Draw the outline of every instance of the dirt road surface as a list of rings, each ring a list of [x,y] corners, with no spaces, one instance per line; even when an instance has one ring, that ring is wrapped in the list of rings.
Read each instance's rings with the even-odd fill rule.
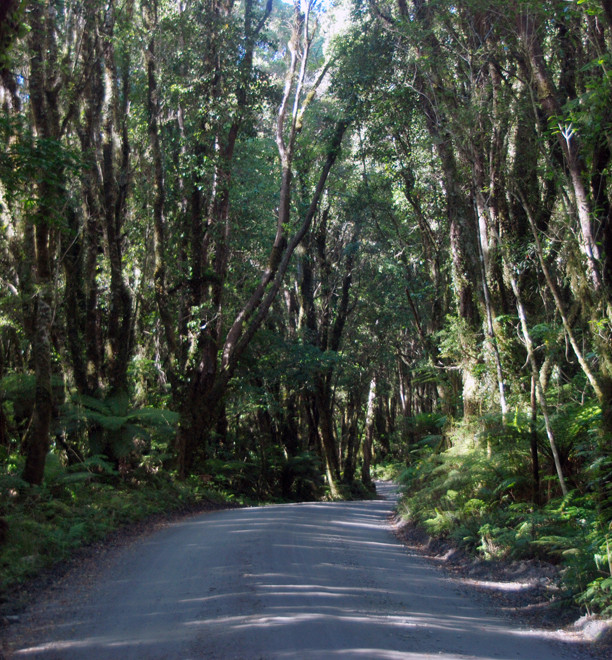
[[[182,520],[114,552],[90,575],[72,577],[50,597],[41,601],[10,628],[13,658],[112,660],[263,659],[334,659],[339,658],[400,659],[433,658],[553,660],[590,657],[573,638],[561,634],[521,628],[465,595],[453,581],[395,540],[387,520],[394,502],[393,486],[377,484],[385,500],[284,505],[213,512]]]

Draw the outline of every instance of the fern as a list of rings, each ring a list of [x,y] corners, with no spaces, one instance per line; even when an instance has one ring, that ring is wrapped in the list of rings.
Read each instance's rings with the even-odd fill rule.
[[[74,396],[72,402],[63,407],[62,421],[67,431],[88,431],[90,450],[93,455],[108,454],[109,459],[122,459],[137,450],[140,454],[150,446],[152,435],[166,438],[174,433],[179,419],[179,414],[165,409],[147,408],[129,408],[129,398],[123,393],[115,393],[104,399],[87,396]]]

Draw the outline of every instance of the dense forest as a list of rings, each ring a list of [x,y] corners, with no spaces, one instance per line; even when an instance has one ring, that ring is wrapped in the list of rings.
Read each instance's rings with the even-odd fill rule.
[[[104,500],[115,501],[112,517],[128,519],[138,492],[160,492],[159,505],[213,492],[259,500],[364,497],[386,464],[403,484],[405,512],[433,534],[444,535],[487,557],[538,557],[562,563],[566,591],[593,613],[612,609],[612,4],[609,0],[361,0],[332,2],[253,0],[7,0],[0,10],[0,463],[2,571],[43,551],[23,548],[38,535],[56,555],[98,532]],[[79,506],[88,516],[70,519],[69,511]]]

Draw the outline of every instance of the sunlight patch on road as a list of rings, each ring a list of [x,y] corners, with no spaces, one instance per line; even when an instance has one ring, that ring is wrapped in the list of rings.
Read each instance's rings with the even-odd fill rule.
[[[337,520],[333,520],[329,523],[345,527],[354,527],[361,528],[374,529],[378,530],[382,527],[385,526],[379,522],[372,523],[368,523],[360,521],[356,522]]]
[[[324,651],[317,650],[301,653],[300,656],[303,660],[310,658],[317,660],[322,657],[331,658],[364,658],[382,660],[424,660],[435,657],[436,660],[457,660],[460,658],[467,660],[474,656],[470,656],[442,653],[437,653],[430,655],[425,655],[420,652],[400,652],[391,650],[376,648],[350,648],[352,649],[334,650],[325,649]],[[284,653],[276,653],[275,657],[279,659],[286,658],[295,658],[295,652],[291,651]]]
[[[493,581],[469,579],[465,578],[466,579],[461,579],[461,583],[477,587],[481,589],[510,592],[520,592],[532,589],[538,584],[534,581],[528,582],[497,582]]]
[[[361,594],[369,592],[377,593],[379,590],[360,587],[341,587],[337,586],[329,587],[319,585],[289,584],[276,585],[274,584],[260,584],[259,587],[263,589],[275,589],[279,591],[279,595],[286,595],[286,592],[299,590],[300,591],[310,591],[324,595],[330,592],[343,594],[344,593],[359,593]]]

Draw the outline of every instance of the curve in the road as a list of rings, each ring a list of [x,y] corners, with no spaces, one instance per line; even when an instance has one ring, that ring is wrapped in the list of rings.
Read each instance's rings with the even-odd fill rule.
[[[452,658],[550,660],[583,655],[576,644],[545,632],[522,629],[468,597],[448,578],[396,541],[387,522],[395,498],[391,485],[377,485],[388,498],[374,501],[283,505],[209,513],[174,524],[118,552],[99,572],[94,582],[75,589],[74,582],[47,604],[44,612],[31,612],[30,639],[13,650],[15,658],[66,659],[231,659],[422,658]]]

